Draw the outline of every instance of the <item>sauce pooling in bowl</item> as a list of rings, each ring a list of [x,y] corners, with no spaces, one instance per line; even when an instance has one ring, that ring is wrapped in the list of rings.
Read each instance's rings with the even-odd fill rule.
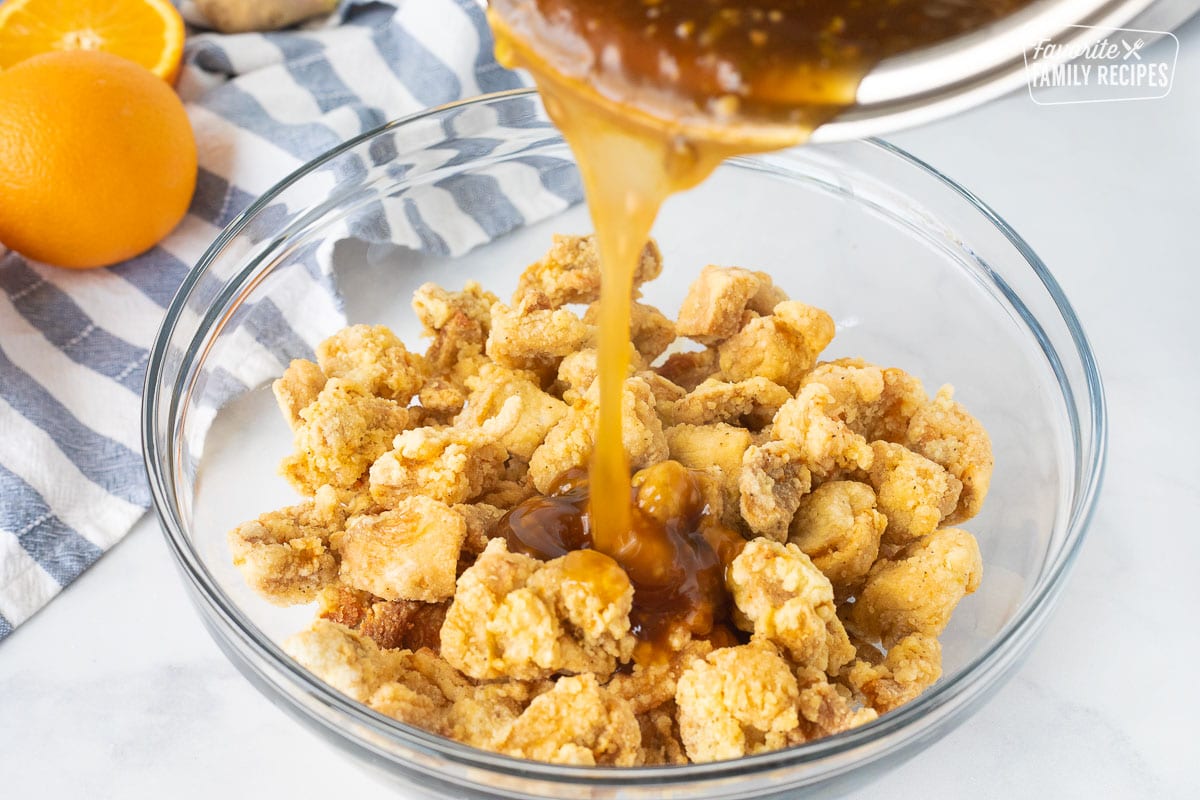
[[[705,501],[701,483],[703,476],[670,460],[637,472],[631,484],[631,525],[613,546],[600,547],[594,539],[589,509],[590,489],[586,470],[576,468],[559,477],[546,496],[534,496],[510,510],[498,524],[495,533],[506,538],[509,550],[547,560],[577,553],[571,565],[593,584],[604,574],[608,559],[589,560],[585,553],[601,552],[622,567],[634,588],[631,630],[643,645],[637,660],[651,658],[678,634],[685,633],[696,638],[717,637],[732,639],[729,623],[730,607],[724,587],[724,571],[741,550],[745,540],[722,524]]]

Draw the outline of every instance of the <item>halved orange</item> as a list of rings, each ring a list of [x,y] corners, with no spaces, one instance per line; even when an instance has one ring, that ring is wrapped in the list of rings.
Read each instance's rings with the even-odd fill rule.
[[[168,0],[6,0],[0,3],[0,69],[5,69],[33,56],[52,51],[101,50],[134,61],[170,83],[174,82],[179,70],[185,35],[182,17]]]

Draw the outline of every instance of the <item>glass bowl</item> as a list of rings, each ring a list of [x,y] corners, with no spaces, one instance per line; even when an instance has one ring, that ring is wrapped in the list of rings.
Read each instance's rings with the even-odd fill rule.
[[[591,230],[571,155],[532,92],[518,90],[431,110],[358,137],[310,163],[259,199],[225,229],[186,279],[170,306],[149,361],[143,424],[145,459],[162,527],[206,628],[235,665],[274,703],[400,785],[447,797],[631,797],[714,798],[792,796],[799,790],[836,793],[872,779],[946,733],[994,693],[1042,628],[1081,543],[1101,478],[1105,438],[1104,403],[1094,358],[1073,311],[1043,264],[1012,230],[977,199],[926,165],[885,143],[872,141],[812,147],[729,161],[703,186],[669,201],[654,231],[664,255],[665,274],[645,289],[646,300],[674,314],[689,283],[708,262],[768,270],[791,296],[829,310],[839,331],[827,356],[855,355],[917,374],[931,390],[947,381],[990,431],[997,459],[985,511],[964,526],[978,536],[986,568],[980,589],[961,604],[944,636],[944,677],[919,699],[858,729],[786,750],[725,762],[672,767],[582,768],[529,762],[476,750],[382,716],[325,685],[284,654],[279,642],[311,622],[312,608],[278,609],[251,593],[231,564],[224,533],[235,524],[297,500],[275,468],[291,442],[267,385],[292,358],[310,357],[313,345],[349,321],[387,323],[412,347],[422,347],[408,297],[427,279],[455,288],[475,278],[502,297],[514,288],[518,273],[547,249],[551,233]]]

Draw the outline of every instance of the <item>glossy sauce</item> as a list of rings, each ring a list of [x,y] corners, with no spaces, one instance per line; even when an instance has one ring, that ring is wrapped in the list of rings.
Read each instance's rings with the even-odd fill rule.
[[[737,640],[728,624],[730,608],[724,585],[725,571],[745,543],[739,535],[722,525],[705,501],[700,487],[701,476],[670,460],[636,474],[626,504],[631,520],[630,533],[616,550],[601,549],[594,540],[588,475],[584,469],[571,470],[560,477],[547,495],[530,498],[509,511],[498,524],[496,533],[505,537],[510,550],[546,560],[568,555],[567,570],[603,590],[605,565],[614,561],[624,570],[635,590],[631,615],[632,632],[652,650],[668,641],[681,627],[696,638],[717,637],[724,643]],[[584,554],[601,551],[611,559],[590,558]]]
[[[699,184],[726,158],[804,143],[813,129],[852,104],[861,78],[882,58],[915,50],[979,28],[1028,4],[1030,0],[494,0],[488,7],[499,61],[530,71],[548,111],[576,155],[598,242],[603,275],[599,319],[599,418],[589,477],[568,473],[552,496],[531,499],[509,513],[504,520],[511,548],[547,559],[588,547],[614,557],[635,584],[634,625],[645,642],[680,624],[695,632],[719,631],[725,599],[721,571],[722,555],[732,551],[731,534],[690,503],[667,504],[681,515],[659,519],[640,505],[621,440],[621,395],[628,368],[632,275],[659,208],[667,196]]]

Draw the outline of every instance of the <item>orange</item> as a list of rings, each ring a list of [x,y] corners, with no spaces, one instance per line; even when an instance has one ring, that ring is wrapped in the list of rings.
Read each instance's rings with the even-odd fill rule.
[[[102,267],[140,254],[164,237],[186,213],[196,181],[197,152],[190,124],[181,101],[167,84],[133,62],[100,51],[47,52],[0,73],[0,242],[35,260],[72,268]]]
[[[131,59],[172,84],[178,74],[185,36],[184,24],[179,14],[168,0],[0,0],[0,71],[26,59],[47,52],[63,50],[98,50]]]

